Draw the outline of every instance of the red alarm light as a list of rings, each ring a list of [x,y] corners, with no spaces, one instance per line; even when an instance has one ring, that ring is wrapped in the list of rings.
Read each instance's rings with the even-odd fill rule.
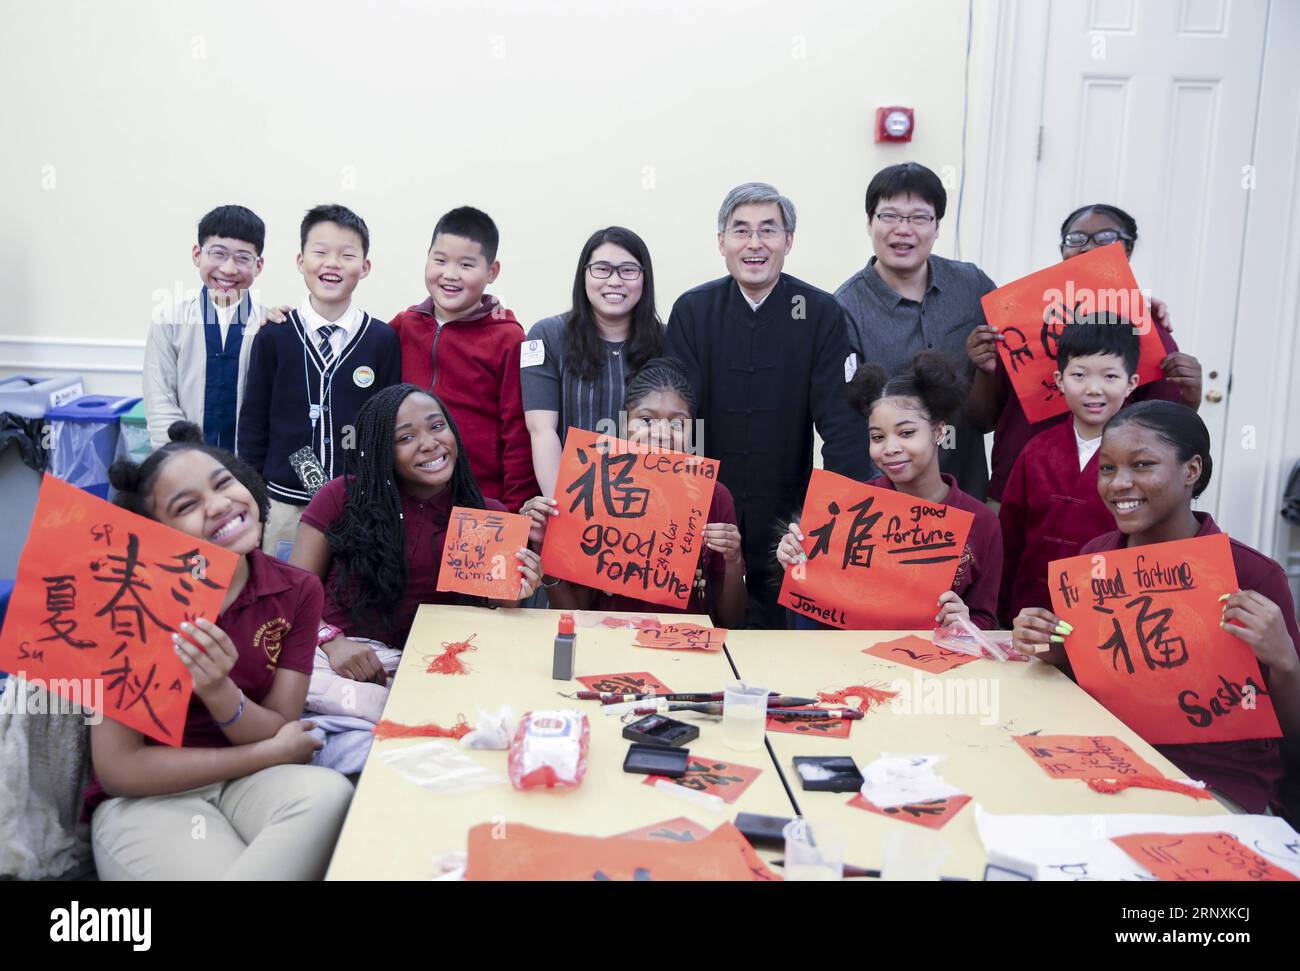
[[[912,108],[899,106],[879,107],[876,113],[876,142],[911,142],[914,129],[914,113]]]

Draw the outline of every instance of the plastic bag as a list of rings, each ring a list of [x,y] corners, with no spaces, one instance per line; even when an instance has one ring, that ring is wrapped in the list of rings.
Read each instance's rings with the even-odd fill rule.
[[[494,715],[480,709],[473,731],[461,738],[460,743],[463,748],[486,750],[506,750],[510,747],[511,737],[514,725],[513,709],[508,705],[504,705]]]
[[[936,629],[932,636],[933,643],[942,648],[970,655],[1000,661],[1023,659],[1011,646],[1011,632],[995,632],[979,630],[966,617],[958,615],[945,627]]]
[[[410,782],[440,793],[456,794],[505,783],[505,778],[485,768],[444,741],[431,741],[397,748],[388,748],[378,753],[378,758]]]
[[[571,788],[579,785],[586,772],[590,729],[586,714],[571,710],[527,711],[520,721],[510,746],[509,773],[512,784],[518,789],[545,788]]]

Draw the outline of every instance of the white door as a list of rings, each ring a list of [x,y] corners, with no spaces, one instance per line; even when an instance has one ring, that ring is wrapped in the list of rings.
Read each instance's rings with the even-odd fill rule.
[[[1140,234],[1132,262],[1139,285],[1168,303],[1176,341],[1202,361],[1205,381],[1200,413],[1211,432],[1214,457],[1222,456],[1249,181],[1269,0],[1052,0],[1049,14],[1030,247],[1033,263],[1025,272],[1059,260],[1058,233],[1062,219],[1081,204],[1112,202],[1135,216]],[[1217,475],[1198,507],[1216,514],[1220,479]]]

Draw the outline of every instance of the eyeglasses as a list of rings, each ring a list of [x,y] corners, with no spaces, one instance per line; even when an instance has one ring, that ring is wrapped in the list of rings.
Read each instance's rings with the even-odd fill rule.
[[[236,265],[242,268],[252,268],[259,257],[248,251],[241,251],[233,253],[223,247],[213,246],[203,250],[209,259],[218,266],[223,265],[233,256]]]
[[[600,279],[609,279],[616,270],[620,279],[627,281],[635,280],[643,274],[643,267],[635,263],[621,263],[616,266],[606,262],[595,262],[587,265],[586,269],[593,278]]]
[[[788,231],[782,227],[768,226],[762,226],[757,229],[751,229],[739,227],[732,227],[726,230],[726,235],[730,238],[737,241],[747,241],[756,234],[761,240],[772,241],[781,236],[786,235]]]
[[[1090,234],[1081,232],[1070,232],[1063,235],[1062,240],[1062,247],[1077,248],[1087,245],[1090,240],[1099,246],[1108,245],[1120,240],[1132,241],[1132,237],[1118,230],[1112,229],[1105,229]]]
[[[902,223],[907,223],[926,228],[937,221],[934,215],[926,213],[920,213],[905,215],[890,211],[876,213],[875,218],[885,225],[896,225]]]

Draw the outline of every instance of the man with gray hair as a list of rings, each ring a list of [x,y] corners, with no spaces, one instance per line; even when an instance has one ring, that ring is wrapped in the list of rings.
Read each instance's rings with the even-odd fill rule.
[[[720,461],[719,477],[734,495],[746,562],[749,599],[748,627],[786,628],[787,612],[776,603],[782,574],[773,554],[780,535],[803,499],[812,470],[813,426],[822,437],[825,468],[856,479],[864,479],[868,468],[866,422],[847,405],[843,386],[848,376],[848,322],[832,295],[781,272],[793,242],[796,218],[794,205],[767,183],[745,183],[728,192],[718,215],[718,245],[730,275],[687,291],[675,302],[666,329],[666,353],[684,363],[699,400],[698,416],[704,423],[704,453]]]

